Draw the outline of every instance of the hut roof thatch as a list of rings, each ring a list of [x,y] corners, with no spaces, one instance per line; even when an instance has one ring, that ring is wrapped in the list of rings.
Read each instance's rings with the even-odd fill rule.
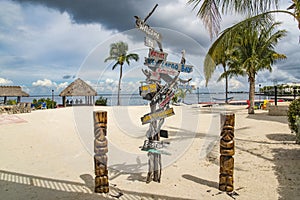
[[[0,86],[0,96],[3,97],[19,97],[17,96],[23,97],[27,97],[30,95],[25,92],[21,90],[23,89],[19,86]]]
[[[79,78],[73,82],[66,88],[61,92],[59,96],[96,96],[97,94],[95,90],[89,85],[85,82]]]

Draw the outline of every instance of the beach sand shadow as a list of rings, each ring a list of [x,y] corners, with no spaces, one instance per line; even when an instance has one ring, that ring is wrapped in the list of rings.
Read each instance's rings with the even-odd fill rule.
[[[93,192],[94,186],[94,180],[92,176],[88,174],[79,175],[85,183],[81,183],[70,181],[61,180],[49,178],[18,173],[8,171],[0,170],[0,195],[1,199],[9,200],[22,199],[33,199],[40,200],[38,199],[49,200],[57,199],[88,200],[95,200],[118,199],[113,197],[121,193],[122,194],[120,199],[154,199],[177,200],[190,200],[186,198],[179,198],[170,196],[162,195],[140,192],[121,190],[114,184],[110,183],[110,192],[107,194],[98,194]]]
[[[294,134],[277,133],[276,133],[272,134],[270,134],[266,135],[267,138],[271,140],[278,141],[296,141],[296,135]]]
[[[202,185],[205,185],[209,187],[218,189],[218,183],[213,181],[206,180],[198,177],[196,177],[192,175],[187,174],[183,174],[182,177],[186,179]]]
[[[300,146],[296,144],[290,144],[286,146],[288,147],[272,149],[272,152],[274,156],[274,165],[275,174],[279,183],[278,192],[280,196],[279,199],[285,200],[288,199],[299,199],[300,195]]]
[[[263,121],[272,121],[282,123],[284,124],[288,124],[287,116],[272,116],[267,114],[269,113],[257,113],[249,115],[246,117],[249,119],[251,119]]]

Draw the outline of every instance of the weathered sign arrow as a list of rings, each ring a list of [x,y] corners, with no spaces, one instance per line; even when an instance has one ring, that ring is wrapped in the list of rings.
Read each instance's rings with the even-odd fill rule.
[[[145,65],[149,67],[157,67],[168,68],[181,72],[187,73],[191,73],[193,70],[193,66],[191,65],[187,65],[179,63],[176,63],[168,61],[156,61],[155,59],[151,58],[145,58],[144,66]]]
[[[142,124],[151,123],[152,121],[159,120],[164,118],[169,117],[175,114],[173,110],[173,108],[169,108],[166,110],[161,110],[157,112],[153,113],[149,113],[145,115],[142,117],[141,118]]]

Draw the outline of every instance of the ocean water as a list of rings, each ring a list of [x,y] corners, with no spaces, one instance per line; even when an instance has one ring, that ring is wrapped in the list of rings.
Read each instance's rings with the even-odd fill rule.
[[[196,104],[199,102],[214,102],[213,98],[224,99],[226,94],[222,93],[215,93],[211,94],[205,93],[193,93],[191,94],[187,94],[185,99],[183,101],[188,104]],[[124,106],[145,105],[146,105],[150,102],[146,100],[143,100],[141,96],[138,94],[121,94],[121,105]],[[101,94],[97,96],[96,95],[95,100],[99,98],[101,96],[105,98],[107,98],[107,105],[110,106],[115,106],[117,103],[117,95],[115,94]],[[233,97],[233,100],[247,100],[249,95],[248,93],[231,93],[227,95],[229,96],[227,97]],[[24,102],[31,102],[34,100],[32,99],[48,98],[52,99],[51,95],[46,96],[48,95],[42,96],[44,95],[36,96],[33,95],[29,97],[22,97],[21,101]],[[75,102],[80,102],[80,99],[84,104],[85,98],[83,97],[77,96],[79,97],[68,97],[67,100]],[[54,95],[54,99],[57,103],[58,104],[62,104],[62,99],[59,95]],[[256,96],[256,99],[259,99],[259,96]],[[13,99],[15,98],[10,98]]]

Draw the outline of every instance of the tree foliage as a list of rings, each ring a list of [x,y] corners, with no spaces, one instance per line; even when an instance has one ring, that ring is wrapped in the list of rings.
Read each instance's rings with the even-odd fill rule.
[[[289,124],[289,126],[292,131],[296,133],[297,137],[297,143],[300,143],[300,129],[299,131],[300,123],[300,99],[295,99],[289,106],[288,113],[287,113]]]
[[[130,65],[130,61],[133,60],[138,61],[139,59],[139,58],[138,54],[134,53],[129,53],[128,55],[128,44],[124,42],[120,41],[121,42],[112,43],[110,47],[110,49],[109,56],[105,59],[105,63],[106,62],[110,60],[116,61],[115,62],[112,68],[113,71],[117,66],[120,66],[120,70],[118,88],[118,100],[117,105],[120,105],[120,99],[121,83],[123,71],[123,66],[125,62],[129,65]]]

